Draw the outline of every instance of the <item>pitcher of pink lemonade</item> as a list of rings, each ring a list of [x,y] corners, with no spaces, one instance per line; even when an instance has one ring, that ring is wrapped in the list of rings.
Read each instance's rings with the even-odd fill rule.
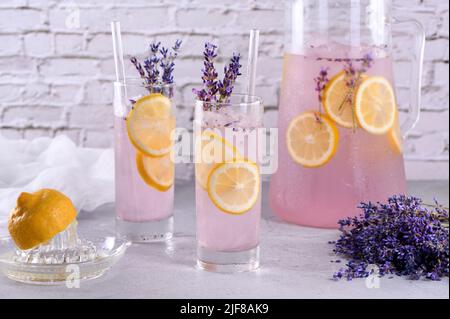
[[[279,109],[279,169],[271,178],[270,199],[272,210],[284,220],[301,225],[325,228],[336,228],[338,219],[358,214],[358,205],[363,201],[383,201],[393,194],[403,194],[407,192],[402,144],[405,136],[415,125],[419,119],[421,82],[425,36],[422,26],[414,20],[393,18],[391,0],[288,0],[286,6],[286,18],[288,23]],[[411,48],[401,48],[407,53],[411,53],[410,82],[410,103],[404,110],[398,106],[394,85],[393,59],[394,43],[392,32],[399,26],[410,28],[410,33],[402,27],[403,36],[411,36]]]

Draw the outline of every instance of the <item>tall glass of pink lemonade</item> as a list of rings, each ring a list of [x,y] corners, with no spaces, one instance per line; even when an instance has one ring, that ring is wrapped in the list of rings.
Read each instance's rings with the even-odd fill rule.
[[[258,150],[258,130],[262,127],[263,109],[262,101],[258,98],[244,95],[232,95],[228,102],[209,102],[197,101],[195,108],[195,124],[194,128],[196,164],[196,201],[197,223],[197,263],[200,268],[218,272],[235,272],[256,270],[259,266],[259,241],[261,210],[261,183]]]
[[[114,103],[115,113],[115,174],[116,196],[116,227],[118,234],[134,242],[146,242],[166,240],[172,237],[173,231],[174,179],[174,163],[171,153],[173,146],[171,133],[175,128],[175,106],[173,101],[174,85],[144,86],[140,80],[127,80],[127,84],[115,83],[115,99]]]

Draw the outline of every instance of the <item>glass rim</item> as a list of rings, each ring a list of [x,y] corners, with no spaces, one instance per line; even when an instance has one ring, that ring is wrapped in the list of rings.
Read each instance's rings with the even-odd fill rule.
[[[198,99],[194,99],[196,104],[200,104],[204,106],[208,106],[221,108],[226,107],[230,108],[237,107],[241,107],[246,105],[253,106],[251,105],[257,106],[264,107],[263,103],[263,99],[260,97],[255,95],[251,95],[244,93],[234,93],[229,97],[234,98],[232,97],[237,97],[242,99],[241,101],[237,102],[229,101],[231,102],[207,101],[203,101]],[[249,99],[248,103],[247,101],[246,103],[245,99]]]
[[[143,83],[143,79],[135,77],[128,77],[124,79],[126,80],[124,81],[114,81],[114,84],[123,87],[131,86],[135,87],[148,88],[167,88],[167,89],[175,87],[175,83],[169,84],[165,84],[161,83],[159,84],[147,85]]]

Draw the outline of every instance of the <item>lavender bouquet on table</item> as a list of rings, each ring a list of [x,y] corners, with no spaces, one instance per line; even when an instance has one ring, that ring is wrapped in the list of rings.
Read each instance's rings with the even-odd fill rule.
[[[198,100],[205,102],[211,102],[211,104],[218,103],[229,103],[231,94],[232,95],[237,78],[241,75],[240,70],[242,66],[240,62],[241,55],[234,53],[228,66],[225,66],[224,71],[224,76],[223,80],[218,80],[218,73],[215,67],[215,60],[217,57],[217,46],[210,43],[205,43],[204,60],[204,65],[202,79],[204,85],[202,89],[193,89],[193,92],[196,96]]]
[[[437,204],[433,205],[426,205],[418,198],[401,195],[390,198],[387,203],[383,204],[362,203],[360,207],[364,213],[359,217],[349,218],[339,221],[340,228],[343,233],[338,241],[329,243],[335,245],[334,252],[350,259],[345,267],[334,274],[335,279],[345,278],[349,280],[356,278],[363,278],[373,275],[373,265],[378,268],[378,276],[388,276],[393,275],[406,276],[414,280],[425,278],[436,281],[449,276],[449,233],[448,224],[449,216],[448,209]]]
[[[161,42],[151,44],[149,48],[149,56],[141,64],[136,57],[131,57],[130,61],[135,67],[138,72],[140,77],[143,81],[143,85],[148,89],[150,93],[161,93],[163,86],[174,84],[174,78],[173,74],[175,65],[175,61],[179,54],[181,48],[182,42],[181,40],[177,40],[171,50],[161,46]]]

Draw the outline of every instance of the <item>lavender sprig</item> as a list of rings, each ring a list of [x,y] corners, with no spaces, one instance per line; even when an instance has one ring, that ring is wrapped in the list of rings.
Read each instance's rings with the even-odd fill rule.
[[[217,80],[218,76],[218,72],[216,71],[214,63],[217,56],[217,46],[210,43],[205,43],[204,60],[204,67],[202,70],[202,77],[204,88],[200,90],[193,89],[194,94],[196,94],[198,99],[205,102],[212,102],[216,101],[216,94],[218,91],[218,82]]]
[[[240,63],[240,58],[241,58],[240,54],[234,54],[228,67],[225,67],[224,70],[225,75],[223,81],[219,81],[218,85],[219,97],[219,102],[228,102],[231,95],[232,94],[237,77],[241,75],[240,70],[242,66]]]
[[[155,56],[159,53],[159,49],[161,44],[161,42],[155,43],[157,42],[153,42],[150,46],[150,50],[151,56]]]
[[[166,47],[162,47],[160,51],[161,57],[162,55],[161,62],[161,67],[163,72],[162,75],[162,81],[164,84],[168,84],[173,82],[173,78],[171,78],[171,75],[173,71],[173,66],[171,65],[169,51]]]
[[[174,80],[173,77],[174,65],[175,67],[174,61],[177,57],[182,44],[182,40],[177,40],[172,48],[172,52],[168,55],[168,50],[164,48],[161,49],[161,53],[163,57],[161,61],[161,66],[163,70],[162,78],[162,82],[165,84],[172,84]]]
[[[173,74],[175,65],[174,61],[178,57],[182,42],[181,40],[177,40],[172,48],[172,52],[169,53],[169,50],[161,46],[161,42],[149,44],[149,56],[144,61],[144,66],[138,61],[136,57],[132,57],[130,60],[138,71],[140,76],[144,81],[144,83],[151,92],[153,92],[155,86],[168,84],[172,84],[174,80]]]
[[[319,74],[319,76],[314,79],[316,84],[316,86],[315,90],[318,94],[319,105],[320,104],[321,105],[323,97],[323,92],[326,86],[329,81],[328,74],[328,68],[322,68]]]
[[[360,69],[359,71],[361,74],[366,72],[372,67],[374,63],[374,59],[373,54],[369,52],[370,53],[365,54],[362,60],[362,64]]]
[[[349,59],[345,60],[344,70],[346,75],[346,84],[349,89],[349,92],[342,103],[341,109],[346,102],[351,103],[353,102],[353,98],[354,92],[356,88],[359,84],[364,73],[365,73],[372,67],[374,63],[374,59],[372,53],[368,53],[363,56],[360,67],[356,68],[353,61]]]
[[[353,105],[354,92],[360,83],[362,79],[363,74],[367,72],[374,64],[374,59],[372,53],[367,53],[369,54],[364,55],[362,59],[358,60],[360,62],[360,67],[356,68],[353,60],[349,59],[344,59],[344,70],[346,78],[346,84],[349,89],[343,100],[339,106],[338,110],[341,111],[346,104],[351,105],[352,109],[353,123],[354,128],[356,128],[357,124],[355,112]]]
[[[146,59],[144,63],[144,67],[147,73],[148,83],[150,85],[157,85],[158,83],[159,75],[160,73],[158,67],[160,61],[158,57],[156,55]]]
[[[352,88],[356,86],[357,79],[357,75],[359,75],[356,69],[352,60],[349,60],[345,62],[344,66],[344,70],[346,77],[346,83],[347,87]]]
[[[340,238],[335,244],[335,252],[350,259],[346,266],[334,274],[335,279],[345,278],[349,280],[356,278],[365,278],[372,274],[369,265],[376,265],[379,269],[379,276],[395,274],[417,280],[423,277],[432,280],[439,280],[443,277],[449,277],[449,250],[448,211],[438,205],[434,206],[424,205],[420,199],[401,195],[390,198],[386,204],[362,203],[360,207],[364,213],[359,217],[347,218],[339,221],[340,228],[343,233]],[[446,226],[443,221],[447,222]]]
[[[130,59],[133,64],[138,72],[140,76],[144,81],[146,84],[148,79],[147,78],[144,69],[139,61],[134,57],[133,57]]]
[[[193,93],[196,95],[198,100],[206,102],[228,102],[234,88],[237,78],[241,75],[240,70],[241,66],[240,61],[241,57],[240,54],[234,54],[228,66],[224,68],[225,75],[223,81],[218,81],[218,73],[216,70],[214,63],[217,56],[217,46],[210,43],[205,43],[204,60],[204,65],[202,78],[204,86],[201,90],[193,89]]]
[[[179,52],[181,48],[182,42],[182,40],[178,40],[174,43],[176,44],[172,47],[174,57],[176,58],[177,57]]]
[[[160,75],[159,68],[160,58],[157,56],[161,42],[156,43],[156,41],[149,46],[150,56],[144,62],[144,67],[147,73],[148,81],[149,85],[157,85],[159,80],[159,73]]]
[[[209,101],[215,100],[215,96],[217,92],[217,87],[218,81],[217,83],[218,74],[215,68],[214,62],[217,56],[217,51],[216,53],[217,46],[210,43],[205,44],[204,60],[205,59],[204,63],[203,76],[202,78],[206,88],[207,97]]]

